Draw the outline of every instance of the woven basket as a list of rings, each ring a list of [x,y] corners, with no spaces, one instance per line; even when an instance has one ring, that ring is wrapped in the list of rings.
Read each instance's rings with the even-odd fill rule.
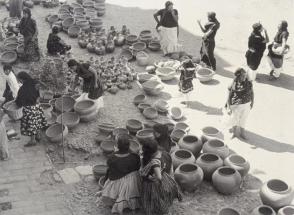
[[[62,23],[62,25],[64,29],[68,29],[70,27],[74,25],[75,21],[75,19],[71,17],[69,17],[65,19]]]
[[[126,38],[127,44],[131,45],[136,42],[138,41],[138,37],[135,35],[128,35]]]
[[[58,15],[51,15],[50,17],[49,15],[48,22],[52,24],[53,23],[57,22],[59,19]]]
[[[57,15],[59,16],[59,19],[64,20],[68,18],[72,18],[71,14],[70,14],[64,13],[66,14],[61,14]]]
[[[3,106],[4,109],[7,114],[10,118],[14,120],[18,120],[22,118],[23,114],[23,108],[18,108],[14,101],[10,101],[10,102],[5,103]]]
[[[161,46],[159,42],[153,42],[155,41],[151,42],[150,42],[148,46],[148,48],[152,51],[159,51],[161,48]]]
[[[14,63],[17,59],[17,53],[14,51],[7,51],[3,52],[1,56],[0,61],[5,64],[10,64]]]
[[[78,37],[79,33],[81,32],[81,28],[78,26],[72,26],[68,28],[68,33],[69,37],[75,38]]]
[[[76,7],[75,9],[74,7],[73,13],[76,14],[83,14],[85,11],[85,9],[81,7]]]

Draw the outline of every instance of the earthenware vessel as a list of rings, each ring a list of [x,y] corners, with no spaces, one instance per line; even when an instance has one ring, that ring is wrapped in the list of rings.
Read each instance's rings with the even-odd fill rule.
[[[218,139],[212,139],[208,141],[203,145],[203,152],[206,153],[213,153],[218,155],[223,159],[225,159],[229,154],[229,149],[226,144],[222,141]]]
[[[204,173],[204,180],[211,181],[212,174],[213,174],[215,170],[222,166],[223,166],[223,161],[218,155],[210,153],[204,153],[203,155],[202,153],[196,161],[196,164],[201,167]]]
[[[261,205],[259,206],[254,209],[253,210],[250,214],[251,215],[276,215],[276,212],[269,206],[265,205]]]
[[[202,142],[197,136],[193,135],[185,135],[179,140],[178,144],[181,149],[186,149],[192,152],[195,157],[197,157],[202,149],[202,145],[203,146]]]
[[[179,150],[175,150],[171,155],[174,169],[176,169],[180,164],[187,163],[193,163],[195,162],[195,158],[193,154],[189,151],[184,149],[177,149]]]
[[[240,215],[240,213],[236,210],[232,208],[222,208],[219,212],[218,210],[218,215]]]
[[[280,209],[279,210],[277,214],[280,215],[293,215],[294,213],[294,206],[292,205],[288,205],[290,206],[286,206]]]
[[[233,155],[229,155],[224,161],[224,165],[229,166],[237,170],[241,175],[243,177],[247,175],[249,171],[250,167],[250,166],[249,162],[245,160],[242,156],[235,154],[231,154]]]

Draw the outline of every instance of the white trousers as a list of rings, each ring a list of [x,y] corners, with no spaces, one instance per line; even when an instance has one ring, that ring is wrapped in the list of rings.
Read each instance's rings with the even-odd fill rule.
[[[251,108],[250,105],[251,103],[249,102],[245,104],[233,105],[231,105],[232,114],[231,117],[231,125],[234,126],[238,126],[244,128],[245,128],[246,121],[248,117]]]
[[[282,65],[280,68],[276,68],[273,63],[271,58],[267,56],[268,62],[271,69],[272,71],[273,69],[273,75],[275,78],[279,78],[281,73],[282,73],[283,69]]]

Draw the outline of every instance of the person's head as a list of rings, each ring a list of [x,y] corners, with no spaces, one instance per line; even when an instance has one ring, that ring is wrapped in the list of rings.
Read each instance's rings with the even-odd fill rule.
[[[30,82],[34,83],[34,79],[26,72],[24,71],[22,71],[18,73],[17,76],[18,81],[22,83],[29,82]]]
[[[254,33],[258,33],[261,32],[263,27],[262,27],[261,23],[256,23],[252,25],[253,31]]]
[[[239,68],[235,71],[234,76],[235,74],[235,79],[236,79],[242,82],[243,81],[245,81],[247,77],[247,73],[243,68]]]
[[[171,1],[167,1],[165,4],[165,8],[168,10],[172,10],[173,8],[173,3]]]
[[[24,8],[23,11],[23,17],[26,18],[31,18],[31,10],[28,8]]]
[[[130,139],[128,135],[119,135],[117,141],[117,147],[119,152],[122,153],[127,153],[129,151],[130,143],[129,139]]]
[[[72,59],[70,59],[67,63],[70,70],[72,71],[76,71],[78,64],[78,62],[76,60]]]
[[[287,21],[283,20],[282,20],[278,26],[279,31],[286,31],[288,27],[288,25]]]
[[[8,74],[13,71],[12,66],[8,64],[6,64],[3,66],[3,70],[6,75],[10,75]]]
[[[150,161],[152,157],[158,150],[158,145],[157,141],[152,138],[151,140],[151,137],[148,141],[144,141],[143,144],[142,148],[143,154],[143,165],[145,165]]]
[[[208,21],[214,21],[216,18],[216,13],[214,12],[209,12],[207,13]]]
[[[53,26],[52,31],[53,34],[58,34],[59,31],[57,26]]]
[[[165,137],[168,136],[169,132],[168,134],[168,126],[163,124],[158,124],[160,123],[156,124],[153,126],[154,134],[155,138]]]

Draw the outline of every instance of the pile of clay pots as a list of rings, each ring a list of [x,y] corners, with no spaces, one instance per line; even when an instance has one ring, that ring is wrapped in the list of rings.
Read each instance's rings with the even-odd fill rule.
[[[18,58],[21,59],[22,59],[24,55],[24,51],[23,38],[22,36],[12,36],[7,38],[6,38],[2,47],[3,52],[1,54],[0,58],[0,62],[4,64],[11,64],[15,63]]]

